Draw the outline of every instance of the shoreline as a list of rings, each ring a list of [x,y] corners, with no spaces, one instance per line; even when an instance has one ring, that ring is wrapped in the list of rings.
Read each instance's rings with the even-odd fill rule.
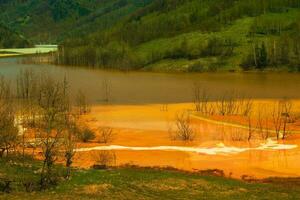
[[[225,73],[232,74],[278,74],[282,73],[291,74],[300,74],[300,71],[291,71],[287,69],[287,66],[284,66],[276,68],[268,68],[264,70],[247,70],[247,71],[234,67],[227,69],[221,69],[214,71],[188,71],[183,67],[177,67],[183,70],[173,69],[169,70],[162,69],[158,70],[154,68],[147,68],[147,66],[142,67],[137,69],[120,69],[112,67],[89,66],[77,65],[54,64],[53,62],[33,61],[32,60],[27,63],[36,64],[48,64],[55,65],[60,67],[75,68],[84,68],[94,70],[99,70],[116,72],[133,73],[142,73],[165,74],[227,74]],[[7,51],[9,54],[0,54],[0,59],[3,58],[16,57],[20,57],[25,56],[23,57],[37,56],[36,59],[40,56],[44,57],[48,54],[52,52],[56,52],[57,51],[52,49],[51,51],[39,52],[33,53],[19,53]],[[156,66],[154,62],[153,66]],[[14,55],[9,55],[11,53]]]

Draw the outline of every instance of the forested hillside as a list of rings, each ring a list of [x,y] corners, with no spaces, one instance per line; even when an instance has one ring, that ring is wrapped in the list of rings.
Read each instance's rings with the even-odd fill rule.
[[[280,70],[299,71],[300,65],[299,51],[300,47],[300,0],[161,0],[9,0],[0,0],[0,20],[6,27],[20,33],[34,43],[59,43],[61,47],[57,59],[58,64],[125,69],[136,69],[166,71],[210,71],[225,70],[229,71],[252,70]],[[12,36],[14,42],[7,40],[6,44],[19,43],[16,38]]]
[[[22,36],[12,31],[0,23],[0,48],[21,48],[28,47],[31,45],[29,41],[27,40]]]
[[[0,0],[0,20],[7,26],[24,34],[28,38],[37,43],[55,43],[61,41],[66,37],[81,36],[97,30],[102,30],[110,27],[125,16],[148,4],[151,0]]]
[[[281,69],[296,71],[300,69],[300,0],[178,0],[156,0],[150,4],[138,10],[108,29],[99,30],[84,37],[73,38],[65,41],[61,46],[57,62],[61,64],[124,69],[136,69],[172,71],[184,71],[249,70],[256,69],[261,70],[270,69],[274,70]]]

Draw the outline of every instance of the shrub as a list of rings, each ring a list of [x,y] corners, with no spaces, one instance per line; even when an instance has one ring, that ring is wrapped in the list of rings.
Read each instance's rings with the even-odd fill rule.
[[[86,127],[81,130],[79,130],[78,137],[79,140],[85,143],[91,140],[95,139],[95,135],[94,131],[93,131],[90,129]]]
[[[111,166],[114,166],[116,163],[116,156],[115,152],[111,151],[107,151],[103,150],[104,151],[97,152],[96,156],[95,154],[96,159],[96,163],[94,164],[92,168],[97,169],[106,169]]]

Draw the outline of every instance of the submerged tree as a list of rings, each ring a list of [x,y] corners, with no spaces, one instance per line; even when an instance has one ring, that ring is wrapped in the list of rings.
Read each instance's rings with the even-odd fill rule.
[[[175,118],[175,124],[176,130],[174,130],[174,133],[171,129],[169,130],[171,133],[171,137],[177,140],[188,141],[193,141],[195,138],[195,131],[192,125],[190,117],[190,114],[186,112],[181,112],[183,113],[178,113]]]
[[[10,150],[15,147],[17,143],[19,130],[18,129],[17,124],[17,120],[15,116],[15,112],[12,101],[12,97],[9,84],[7,81],[5,81],[3,77],[0,77],[0,157],[2,157],[5,151],[7,156],[8,155]]]
[[[78,114],[81,115],[86,114],[91,111],[90,110],[89,104],[86,96],[81,90],[79,90],[76,96],[76,106],[78,110]]]

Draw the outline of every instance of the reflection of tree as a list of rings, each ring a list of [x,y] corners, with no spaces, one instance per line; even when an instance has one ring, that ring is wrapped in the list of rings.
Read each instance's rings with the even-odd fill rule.
[[[111,97],[112,84],[111,83],[108,79],[104,79],[102,83],[102,87],[104,96],[104,100],[105,102],[109,102],[109,101]]]

